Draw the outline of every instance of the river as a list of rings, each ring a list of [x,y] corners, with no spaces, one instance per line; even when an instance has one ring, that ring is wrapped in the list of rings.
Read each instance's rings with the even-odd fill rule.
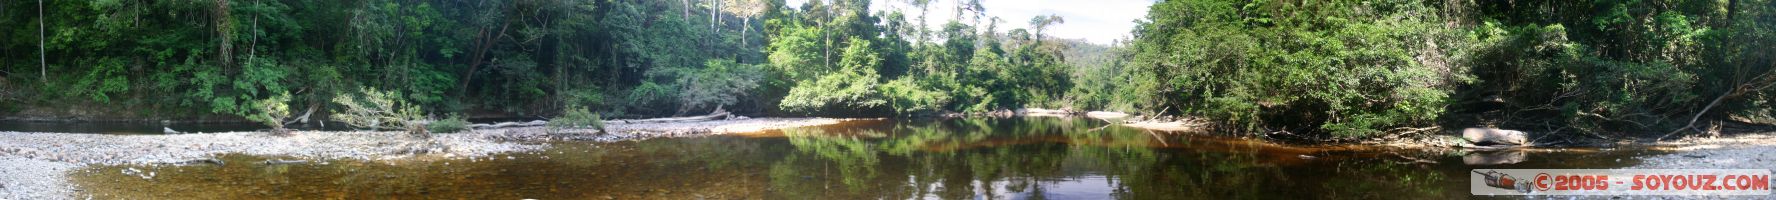
[[[1205,134],[1147,131],[1084,118],[1032,117],[854,121],[830,126],[696,137],[663,138],[618,142],[553,142],[546,150],[471,158],[434,155],[388,160],[324,160],[292,164],[268,164],[264,161],[287,158],[225,154],[225,165],[131,165],[86,167],[69,176],[82,191],[101,199],[522,199],[1027,199],[1435,199],[1476,198],[1469,194],[1469,176],[1475,168],[1617,168],[1635,165],[1640,157],[1658,153],[1654,151],[1594,149],[1581,148],[1519,152],[1502,165],[1470,165],[1460,153],[1365,146],[1292,146]]]

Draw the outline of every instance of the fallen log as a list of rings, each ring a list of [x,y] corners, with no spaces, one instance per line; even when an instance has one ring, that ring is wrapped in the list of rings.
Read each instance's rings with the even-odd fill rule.
[[[692,122],[707,121],[719,119],[726,119],[726,117],[732,114],[722,109],[718,108],[715,111],[708,115],[683,117],[663,118],[642,119],[628,120],[605,120],[605,123],[635,124],[654,123]]]
[[[1095,111],[1094,111],[1086,112],[1086,116],[1092,118],[1109,120],[1110,119],[1118,119],[1125,118],[1129,116],[1129,114],[1120,112]]]
[[[505,128],[526,127],[530,127],[543,126],[547,125],[547,121],[539,120],[536,120],[528,122],[504,122],[492,124],[472,124],[467,127],[474,129],[494,129]]]
[[[708,115],[683,117],[661,118],[639,119],[628,119],[602,120],[606,124],[634,124],[657,123],[697,122],[724,119],[730,119],[731,113],[721,109],[717,108],[714,112]],[[539,120],[527,122],[504,122],[489,124],[471,124],[466,127],[473,129],[497,129],[506,128],[529,127],[546,126],[549,121]],[[745,117],[735,117],[739,119]]]
[[[1015,111],[1016,114],[1026,115],[1043,116],[1064,116],[1071,115],[1075,113],[1074,111],[1057,109],[1030,108],[1029,108],[1022,108]]]
[[[303,160],[284,160],[278,159],[280,160],[267,160],[262,163],[265,165],[285,165],[304,164],[309,163],[309,161]]]
[[[1507,145],[1512,146],[1525,145],[1529,144],[1527,133],[1521,131],[1497,129],[1485,128],[1468,128],[1463,130],[1462,135],[1463,139],[1472,144],[1479,145]]]
[[[179,162],[175,163],[176,164],[184,165],[199,164],[212,164],[220,166],[226,163],[222,160],[214,158],[199,158],[201,159],[196,159]]]

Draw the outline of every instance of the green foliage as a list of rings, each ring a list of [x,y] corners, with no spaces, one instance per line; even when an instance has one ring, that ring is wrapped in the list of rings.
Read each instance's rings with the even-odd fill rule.
[[[56,105],[93,102],[125,108],[147,108],[191,115],[210,113],[245,115],[252,109],[251,101],[286,92],[296,94],[292,102],[314,105],[362,86],[402,94],[397,97],[425,110],[448,112],[473,110],[515,115],[547,113],[569,104],[594,105],[609,110],[646,115],[669,114],[679,103],[675,90],[682,75],[702,70],[704,60],[724,59],[756,62],[764,60],[757,45],[740,45],[740,41],[764,41],[759,34],[709,30],[711,16],[737,17],[729,13],[699,13],[688,17],[677,12],[684,2],[619,0],[609,1],[554,0],[489,2],[437,1],[350,1],[235,0],[229,1],[148,1],[44,2],[46,32],[49,82],[22,81],[11,74],[36,73],[37,54],[18,51],[0,54],[0,71],[7,72],[8,80],[33,89],[32,99],[7,102]],[[17,25],[0,31],[0,35],[18,36],[0,40],[3,49],[37,49],[37,12],[0,12],[4,23]],[[719,30],[755,30],[756,23],[722,23]],[[37,2],[7,1],[1,7],[36,7]],[[665,100],[640,103],[626,101],[633,93],[636,100]]]
[[[1498,109],[1475,109],[1482,112],[1511,112],[1510,116],[1486,119],[1505,126],[1548,129],[1569,127],[1588,132],[1665,132],[1684,125],[1699,114],[1714,119],[1727,119],[1725,113],[1743,113],[1768,107],[1747,106],[1759,101],[1755,96],[1771,93],[1769,88],[1759,88],[1776,80],[1755,78],[1771,73],[1767,51],[1747,51],[1746,46],[1772,43],[1768,36],[1758,36],[1776,24],[1767,20],[1759,21],[1753,16],[1772,16],[1769,1],[1599,1],[1586,4],[1535,4],[1522,9],[1507,10],[1483,6],[1481,12],[1506,14],[1484,16],[1483,23],[1468,31],[1467,38],[1474,45],[1465,48],[1469,57],[1463,61],[1473,66],[1478,80],[1468,98],[1498,96],[1506,102]],[[1720,107],[1709,108],[1718,97]]]
[[[871,12],[871,1],[737,2],[715,12],[682,12],[703,1],[563,0],[477,2],[432,0],[304,1],[290,0],[234,1],[47,1],[42,12],[0,12],[0,36],[0,49],[45,49],[44,61],[29,51],[0,51],[0,72],[6,72],[4,108],[93,104],[152,113],[181,115],[232,114],[264,121],[267,100],[354,115],[389,114],[400,120],[343,117],[371,127],[404,129],[423,112],[535,116],[577,110],[620,116],[667,116],[716,107],[766,114],[910,115],[1041,107],[1142,111],[1199,116],[1214,120],[1227,129],[1252,132],[1290,131],[1342,137],[1365,137],[1402,127],[1483,125],[1533,129],[1579,128],[1588,131],[1640,131],[1669,129],[1686,125],[1691,117],[1714,120],[1776,115],[1772,46],[1776,41],[1776,7],[1770,0],[1626,0],[1433,2],[1397,0],[1288,2],[1215,0],[1158,2],[1134,31],[1132,40],[1103,45],[1049,37],[1059,16],[1035,17],[1024,30],[984,16],[982,5],[972,3],[954,16],[917,16],[917,23],[894,11]],[[0,8],[35,7],[36,1],[6,1]],[[37,26],[50,27],[38,46]],[[49,74],[41,79],[29,77],[32,71]]]
[[[599,114],[591,112],[585,108],[581,107],[569,107],[563,114],[550,120],[547,125],[552,128],[560,129],[563,128],[585,128],[603,130],[604,128],[603,118]]]
[[[921,85],[919,81],[911,78],[903,77],[884,84],[879,87],[890,105],[896,113],[908,114],[927,113],[931,113],[942,111],[944,105],[947,104],[951,97],[946,93],[940,91],[936,91],[927,86]]]
[[[454,116],[442,119],[434,120],[427,124],[426,125],[427,130],[433,133],[454,133],[468,130],[468,126],[470,123],[460,116]]]
[[[820,74],[818,79],[800,83],[790,89],[789,93],[782,102],[781,106],[789,111],[806,112],[818,111],[823,109],[834,108],[866,109],[882,105],[887,102],[880,98],[880,93],[875,90],[880,78],[875,69],[879,66],[882,59],[879,54],[871,49],[870,41],[854,38],[849,41],[849,47],[844,50],[839,63],[839,69],[825,74]]]
[[[903,15],[896,13],[867,14],[858,5],[866,2],[841,1],[829,6],[823,2],[808,2],[800,12],[789,12],[801,16],[772,19],[771,24],[776,24],[771,44],[767,48],[772,68],[782,73],[791,86],[779,105],[786,111],[813,113],[835,110],[853,112],[890,111],[904,115],[950,111],[979,112],[1035,106],[1062,106],[1067,91],[1072,88],[1073,78],[1060,52],[1067,47],[1043,38],[1002,34],[996,30],[998,21],[965,24],[961,15],[944,25],[942,31],[924,30],[922,26],[908,28]],[[936,32],[942,41],[907,40],[908,37],[924,37],[926,32]],[[1057,16],[1036,22],[1043,26],[1061,22]],[[1028,32],[1021,29],[1012,32]]]
[[[251,104],[253,109],[252,114],[244,116],[249,120],[261,123],[273,128],[274,132],[285,132],[284,126],[285,120],[291,116],[288,104],[291,97],[288,93],[281,93],[281,94],[265,99],[255,101]]]
[[[729,60],[709,60],[703,68],[680,78],[678,85],[684,87],[679,94],[681,109],[690,109],[694,110],[722,106],[732,106],[744,99],[748,98],[760,85],[760,81],[766,77],[767,73],[762,65],[739,64]]]
[[[1136,33],[1132,65],[1136,85],[1128,90],[1149,98],[1140,105],[1150,109],[1172,108],[1220,121],[1231,128],[1248,131],[1322,132],[1345,137],[1368,136],[1389,128],[1429,125],[1447,106],[1450,85],[1461,82],[1462,68],[1442,64],[1439,58],[1447,56],[1432,43],[1451,33],[1429,14],[1437,10],[1422,2],[1404,1],[1357,2],[1339,1],[1302,4],[1232,1],[1166,1],[1153,6],[1147,21],[1142,22]]]
[[[608,114],[648,116],[672,115],[719,106],[742,112],[787,110],[799,113],[845,113],[861,115],[994,109],[1058,105],[1072,83],[1059,43],[998,33],[999,21],[958,15],[940,31],[909,23],[900,12],[871,12],[869,0],[814,1],[798,6],[775,1],[730,3],[722,12],[680,12],[698,2],[621,0],[599,1],[554,0],[489,2],[372,0],[343,2],[278,0],[234,1],[155,1],[45,2],[49,75],[48,83],[9,80],[42,95],[27,95],[33,103],[90,102],[176,111],[181,114],[219,113],[246,116],[256,111],[254,101],[285,93],[293,94],[288,103],[326,109],[351,108],[318,106],[366,88],[391,93],[390,100],[408,102],[421,111],[444,113],[471,111],[518,116],[552,114],[567,106],[584,106]],[[33,12],[0,12],[6,24],[20,24],[0,35],[27,36],[37,21]],[[0,72],[23,72],[36,61],[34,54],[0,52]],[[4,49],[34,49],[35,38],[15,37],[0,41]],[[5,2],[3,7],[35,7],[34,2]],[[1055,17],[1040,23],[1047,25],[1062,21]]]
[[[337,111],[331,116],[332,120],[342,122],[355,127],[377,129],[388,129],[407,130],[410,134],[421,135],[429,135],[421,122],[424,115],[418,107],[399,98],[400,94],[392,92],[387,93],[372,89],[361,89],[362,95],[341,95],[334,98],[333,103],[343,106],[345,110]]]

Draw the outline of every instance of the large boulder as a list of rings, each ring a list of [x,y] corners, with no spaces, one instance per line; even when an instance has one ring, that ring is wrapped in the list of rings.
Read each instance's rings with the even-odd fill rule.
[[[1527,133],[1521,131],[1487,128],[1467,128],[1462,131],[1462,136],[1464,140],[1477,145],[1523,145],[1528,144],[1528,138]]]

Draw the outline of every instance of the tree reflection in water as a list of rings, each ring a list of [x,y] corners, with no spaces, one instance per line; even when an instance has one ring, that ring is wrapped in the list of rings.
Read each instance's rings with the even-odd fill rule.
[[[1099,198],[1139,199],[1176,198],[1275,198],[1279,197],[1335,198],[1463,197],[1460,193],[1450,194],[1443,190],[1450,180],[1441,171],[1378,159],[1350,159],[1320,162],[1277,160],[1267,145],[1243,145],[1181,133],[1156,133],[1085,120],[1048,118],[1014,118],[1010,119],[959,119],[924,122],[900,122],[887,127],[870,127],[836,131],[829,129],[796,129],[782,131],[795,150],[770,167],[774,198],[888,198],[994,199]]]
[[[435,199],[576,199],[608,197],[618,199],[1101,199],[1209,199],[1238,198],[1289,199],[1441,199],[1466,197],[1467,166],[1459,164],[1400,164],[1372,152],[1330,151],[1323,148],[1294,147],[1198,134],[1149,132],[1085,119],[1053,118],[1007,118],[877,121],[867,123],[780,131],[782,137],[709,136],[608,143],[556,142],[548,150],[470,159],[458,158],[417,159],[397,162],[334,160],[329,164],[266,165],[250,164],[280,158],[240,155],[223,156],[229,166],[101,166],[72,175],[74,181],[96,197],[108,199],[230,199],[253,198],[288,199],[372,197]],[[152,180],[116,173],[127,168],[141,168],[161,174]],[[1320,155],[1316,160],[1299,159],[1302,154]]]

